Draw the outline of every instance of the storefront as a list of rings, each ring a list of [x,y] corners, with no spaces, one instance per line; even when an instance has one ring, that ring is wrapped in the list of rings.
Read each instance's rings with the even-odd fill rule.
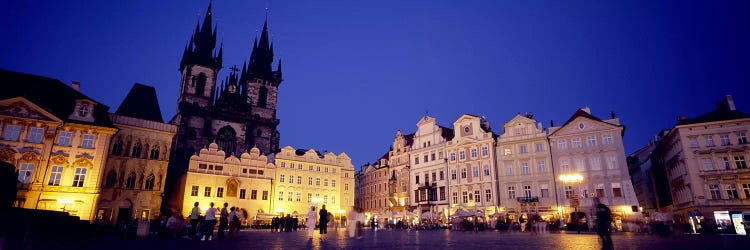
[[[718,232],[720,233],[745,235],[746,232],[742,223],[742,211],[714,211],[714,217]]]

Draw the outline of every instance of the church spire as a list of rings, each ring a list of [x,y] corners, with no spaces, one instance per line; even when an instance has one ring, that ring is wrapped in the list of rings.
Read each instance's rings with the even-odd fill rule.
[[[272,66],[274,58],[273,45],[270,40],[267,16],[259,38],[254,39],[253,48],[249,62],[248,68],[248,72],[251,77],[270,81],[278,83],[280,80],[277,73],[273,71]]]
[[[216,49],[216,40],[217,27],[212,24],[212,3],[210,2],[202,24],[198,21],[194,32],[190,39],[187,51],[183,55],[180,65],[180,70],[184,69],[185,66],[194,64],[201,65],[217,69],[221,68],[223,52],[220,48],[218,54],[214,54],[214,50]]]

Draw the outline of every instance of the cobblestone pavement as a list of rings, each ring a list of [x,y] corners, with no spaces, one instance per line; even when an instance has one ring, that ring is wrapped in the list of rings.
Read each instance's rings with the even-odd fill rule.
[[[557,233],[538,235],[517,232],[513,233],[488,231],[484,232],[458,232],[445,230],[433,231],[365,231],[363,239],[346,239],[344,230],[330,231],[326,241],[320,241],[317,231],[313,240],[307,240],[304,232],[278,233],[266,231],[242,231],[235,240],[225,240],[201,241],[185,239],[177,239],[161,240],[157,239],[123,240],[116,238],[108,238],[77,242],[60,242],[50,245],[46,243],[33,245],[39,249],[99,249],[110,250],[125,249],[132,250],[155,249],[167,250],[188,249],[250,249],[254,250],[261,249],[483,249],[570,249],[575,250],[600,249],[599,237],[594,234],[577,234]],[[687,235],[664,237],[626,233],[612,235],[615,249],[651,249],[655,250],[674,249],[747,249],[750,244],[750,236],[728,235]]]

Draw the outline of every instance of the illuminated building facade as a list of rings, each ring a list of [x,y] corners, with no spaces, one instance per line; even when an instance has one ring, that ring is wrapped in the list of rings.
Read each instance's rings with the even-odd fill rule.
[[[109,155],[103,171],[104,176],[95,221],[105,223],[116,223],[131,219],[148,220],[160,215],[167,168],[172,140],[176,130],[176,126],[164,123],[159,107],[155,89],[152,87],[136,83],[130,91],[115,113],[109,116],[119,130],[113,137],[109,150]]]
[[[107,115],[108,107],[79,92],[80,83],[74,82],[71,88],[58,80],[39,76],[0,70],[0,82],[5,86],[0,96],[0,160],[10,163],[16,167],[19,174],[17,198],[14,206],[25,208],[63,211],[79,217],[83,220],[93,220],[96,203],[99,196],[102,172],[111,138],[118,131]]]
[[[435,118],[428,116],[423,116],[416,124],[417,130],[413,137],[413,142],[411,146],[409,161],[411,163],[410,168],[410,178],[413,182],[410,186],[410,193],[413,194],[410,205],[417,208],[417,212],[422,220],[442,221],[447,222],[450,215],[448,210],[450,206],[449,199],[447,157],[445,153],[445,146],[453,137],[454,133],[453,129],[448,128],[438,125]]]
[[[228,156],[224,151],[220,150],[218,144],[212,142],[208,147],[200,150],[198,154],[190,158],[189,172],[180,177],[175,190],[181,191],[170,200],[170,207],[176,208],[185,216],[189,215],[194,203],[198,202],[203,214],[208,208],[212,201],[218,209],[226,202],[231,206],[239,207],[246,219],[259,213],[267,213],[273,209],[272,196],[273,184],[275,173],[275,168],[265,155],[261,155],[259,149],[253,147],[249,153],[243,153],[239,158],[233,155]]]
[[[314,150],[297,149],[287,146],[275,155],[275,164],[276,168],[273,186],[273,213],[281,215],[288,214],[305,216],[311,206],[321,207],[321,205],[326,205],[326,209],[338,219],[341,215],[345,215],[354,205],[355,184],[354,177],[354,169],[350,158],[344,153],[337,155],[330,152],[321,153]]]

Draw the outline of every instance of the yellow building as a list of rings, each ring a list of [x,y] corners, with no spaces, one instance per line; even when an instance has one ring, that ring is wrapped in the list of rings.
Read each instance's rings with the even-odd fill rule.
[[[170,206],[177,209],[185,216],[189,215],[194,203],[198,202],[203,214],[209,208],[209,204],[213,202],[217,208],[222,207],[226,201],[230,207],[239,207],[243,213],[244,218],[249,218],[260,213],[267,213],[272,210],[272,185],[275,169],[273,163],[269,163],[268,158],[260,153],[257,148],[252,148],[249,153],[244,153],[238,158],[232,155],[227,158],[224,151],[220,150],[216,143],[211,143],[208,148],[202,148],[198,154],[190,157],[189,168],[187,173],[180,177],[176,189],[178,191],[170,202]]]
[[[344,153],[337,155],[330,152],[320,153],[312,149],[308,150],[296,149],[288,146],[281,149],[275,156],[276,167],[274,186],[273,212],[280,215],[289,214],[306,214],[312,205],[320,208],[324,203],[327,210],[338,218],[350,211],[354,204],[354,169],[350,158]]]
[[[114,223],[136,218],[142,220],[147,220],[160,215],[170,147],[177,127],[163,122],[156,95],[156,90],[152,87],[136,83],[117,110],[110,118],[119,130],[117,134],[113,137],[104,171],[104,178],[95,220],[104,223]]]
[[[78,91],[80,84],[75,82],[72,88],[55,79],[14,72],[0,70],[0,82],[5,86],[0,96],[0,159],[17,167],[19,186],[15,206],[25,208],[63,211],[79,217],[83,220],[93,220],[96,201],[99,195],[102,172],[110,139],[117,131],[108,117],[108,107],[91,99]]]

